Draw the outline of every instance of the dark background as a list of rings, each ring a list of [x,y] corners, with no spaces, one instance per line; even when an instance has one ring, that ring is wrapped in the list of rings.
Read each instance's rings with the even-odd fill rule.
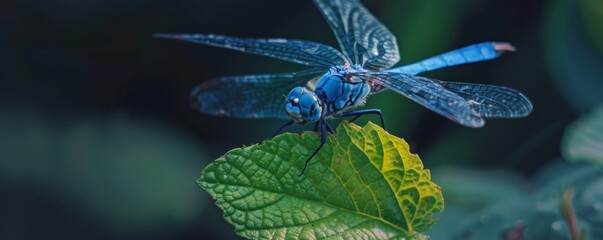
[[[99,239],[234,238],[233,227],[226,223],[208,195],[193,183],[204,166],[233,148],[257,143],[267,138],[281,122],[277,120],[252,120],[216,118],[195,113],[188,104],[188,95],[194,85],[217,76],[295,71],[304,67],[263,57],[188,43],[151,38],[151,34],[157,32],[215,33],[245,37],[271,37],[305,39],[337,46],[334,36],[311,1],[237,0],[211,1],[197,0],[149,1],[87,0],[2,0],[0,8],[0,239],[63,239],[70,238]],[[566,126],[601,100],[603,39],[601,2],[560,0],[504,1],[470,0],[453,1],[417,0],[364,0],[365,4],[397,37],[402,59],[399,66],[470,44],[491,40],[512,42],[518,50],[493,61],[439,70],[424,75],[437,79],[510,86],[525,93],[534,103],[534,112],[527,119],[491,120],[480,130],[462,127],[392,92],[372,96],[366,105],[383,109],[389,132],[407,140],[431,170],[449,166],[510,171],[528,179],[543,166],[560,155],[560,142]]]

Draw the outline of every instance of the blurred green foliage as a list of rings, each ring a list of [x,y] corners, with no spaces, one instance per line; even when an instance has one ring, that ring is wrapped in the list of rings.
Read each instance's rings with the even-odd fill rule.
[[[547,51],[547,62],[553,77],[567,100],[578,111],[585,112],[603,101],[603,95],[601,91],[603,84],[601,77],[603,73],[603,52],[599,43],[603,37],[603,31],[600,26],[595,27],[596,23],[603,22],[603,15],[600,11],[603,6],[603,2],[587,0],[576,1],[556,0],[550,3],[544,35]]]
[[[597,23],[603,22],[603,5],[600,1],[594,0],[582,0],[577,2],[579,9],[582,22],[585,24],[589,37],[592,40],[599,51],[599,53],[603,53],[603,30]]]
[[[571,161],[580,162],[590,162],[603,167],[603,105],[600,105],[591,111],[592,112],[581,118],[569,126],[563,139],[562,152],[565,158]]]
[[[32,187],[31,191],[36,192],[48,198],[62,198],[66,199],[64,207],[73,207],[90,221],[101,226],[115,236],[172,236],[175,229],[185,229],[188,225],[202,214],[207,198],[197,191],[193,182],[202,164],[200,160],[207,158],[202,146],[190,135],[165,123],[120,113],[104,116],[73,119],[53,118],[46,117],[33,110],[19,110],[1,109],[0,112],[4,117],[0,119],[1,144],[0,174],[5,182],[14,182]]]
[[[335,38],[311,1],[236,0],[220,1],[179,0],[175,1],[10,1],[0,4],[0,188],[3,200],[0,206],[0,239],[30,238],[83,239],[132,238],[231,239],[236,237],[230,225],[222,223],[220,210],[192,183],[204,165],[233,148],[258,142],[268,137],[280,122],[216,118],[196,114],[188,107],[188,93],[195,84],[218,76],[293,71],[300,67],[259,57],[206,47],[160,41],[150,38],[152,32],[191,32],[227,34],[245,37],[282,37],[312,40],[336,46]],[[588,124],[594,106],[603,104],[603,27],[603,2],[598,0],[507,1],[363,0],[366,6],[397,36],[403,64],[469,44],[491,40],[512,42],[519,50],[494,61],[440,70],[425,76],[444,80],[505,85],[524,91],[534,104],[534,112],[526,119],[489,121],[483,129],[468,129],[453,123],[392,92],[381,93],[368,99],[367,107],[382,108],[389,132],[407,140],[411,151],[420,154],[427,168],[433,169],[434,181],[442,186],[447,202],[446,210],[428,234],[434,239],[449,239],[451,235],[472,239],[495,239],[514,231],[536,238],[567,239],[568,229],[559,212],[559,204],[563,191],[569,187],[575,188],[574,206],[579,226],[586,228],[590,239],[600,238],[602,229],[600,168],[586,163],[566,163],[577,155],[588,156],[588,162],[601,162],[595,150],[572,140],[575,136],[599,136]]]
[[[587,239],[599,239],[603,236],[601,230],[603,207],[602,198],[598,198],[602,195],[603,172],[589,165],[573,166],[567,163],[559,162],[544,168],[542,172],[533,179],[526,180],[516,176],[511,178],[485,174],[484,171],[477,172],[473,171],[454,170],[457,174],[452,176],[449,169],[434,171],[434,181],[450,181],[453,176],[459,181],[463,181],[469,186],[465,188],[447,188],[443,185],[443,192],[447,200],[448,208],[461,209],[462,215],[454,211],[449,214],[446,210],[441,216],[443,225],[437,224],[428,234],[435,237],[458,239],[497,239],[512,229],[521,228],[521,235],[528,239],[569,239],[569,232],[565,221],[561,213],[562,196],[565,189],[575,189],[574,207],[579,227],[586,229]],[[466,205],[476,201],[474,197],[478,197],[479,204]],[[473,188],[475,192],[467,192],[474,185],[480,185]],[[486,198],[482,196],[499,196],[494,198]],[[510,194],[502,196],[505,192]]]

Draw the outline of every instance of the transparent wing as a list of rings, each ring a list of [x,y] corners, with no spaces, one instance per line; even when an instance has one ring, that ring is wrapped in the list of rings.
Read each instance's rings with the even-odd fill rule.
[[[314,1],[332,29],[344,53],[353,64],[360,64],[365,68],[379,70],[389,68],[397,63],[400,58],[395,36],[386,28],[357,0],[314,0]]]
[[[322,44],[308,41],[281,39],[260,39],[231,37],[227,36],[210,34],[155,34],[154,37],[179,40],[236,50],[275,58],[309,66],[327,68],[337,65],[343,65],[345,62],[345,57],[337,50],[329,46]]]
[[[384,87],[391,89],[411,99],[427,108],[452,120],[453,121],[468,127],[480,127],[484,125],[484,118],[516,118],[523,117],[529,114],[532,109],[532,105],[525,95],[515,90],[505,87],[489,85],[452,82],[446,82],[417,76],[408,74],[392,73],[357,73],[372,82],[376,89]]]
[[[453,92],[469,101],[473,103],[471,107],[484,117],[489,118],[517,118],[524,117],[530,114],[533,108],[532,104],[528,98],[522,93],[516,90],[507,87],[481,84],[476,84],[456,82],[450,82],[438,81],[440,85],[448,90]]]
[[[304,71],[291,73],[223,77],[204,82],[196,86],[191,93],[191,103],[194,109],[208,115],[236,117],[241,118],[277,118],[290,119],[285,110],[286,101],[285,97],[293,87],[305,85],[308,81],[312,81],[322,74],[324,74],[324,70],[318,69],[312,69]]]

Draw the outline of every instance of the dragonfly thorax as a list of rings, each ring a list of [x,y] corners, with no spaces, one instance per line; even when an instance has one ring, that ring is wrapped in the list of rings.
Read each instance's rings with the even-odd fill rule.
[[[337,115],[345,112],[348,108],[357,106],[363,104],[366,98],[371,91],[371,86],[369,82],[362,78],[355,75],[355,73],[366,71],[359,66],[355,65],[349,66],[340,66],[332,67],[327,74],[323,75],[316,84],[315,92],[323,102],[324,107],[327,115]]]
[[[297,123],[302,124],[306,122],[314,122],[318,121],[321,117],[322,111],[322,102],[315,93],[303,87],[296,87],[292,89],[287,97],[288,102],[286,106],[286,110],[290,117]]]
[[[362,78],[357,77],[351,74],[363,69],[348,68],[347,70],[344,66],[334,66],[316,82],[314,91],[304,87],[296,87],[292,89],[287,97],[286,111],[291,119],[300,124],[319,121],[323,117],[341,114],[351,107],[361,105],[370,92],[371,88],[370,84]]]

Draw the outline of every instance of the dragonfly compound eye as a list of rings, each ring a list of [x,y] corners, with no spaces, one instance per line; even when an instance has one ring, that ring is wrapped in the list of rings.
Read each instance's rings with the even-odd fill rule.
[[[295,99],[299,99],[302,95],[303,94],[306,92],[304,88],[302,87],[294,87],[290,92],[287,97],[287,101],[291,102],[295,100]]]
[[[298,123],[300,123],[304,122],[304,120],[301,114],[300,108],[299,105],[293,105],[292,102],[288,102],[286,106],[286,110],[291,119]]]
[[[299,99],[299,106],[302,117],[307,121],[312,122],[318,121],[320,119],[321,115],[321,111],[322,109],[319,103],[319,101],[317,97],[314,93],[310,92],[311,93],[306,93],[302,95]]]

